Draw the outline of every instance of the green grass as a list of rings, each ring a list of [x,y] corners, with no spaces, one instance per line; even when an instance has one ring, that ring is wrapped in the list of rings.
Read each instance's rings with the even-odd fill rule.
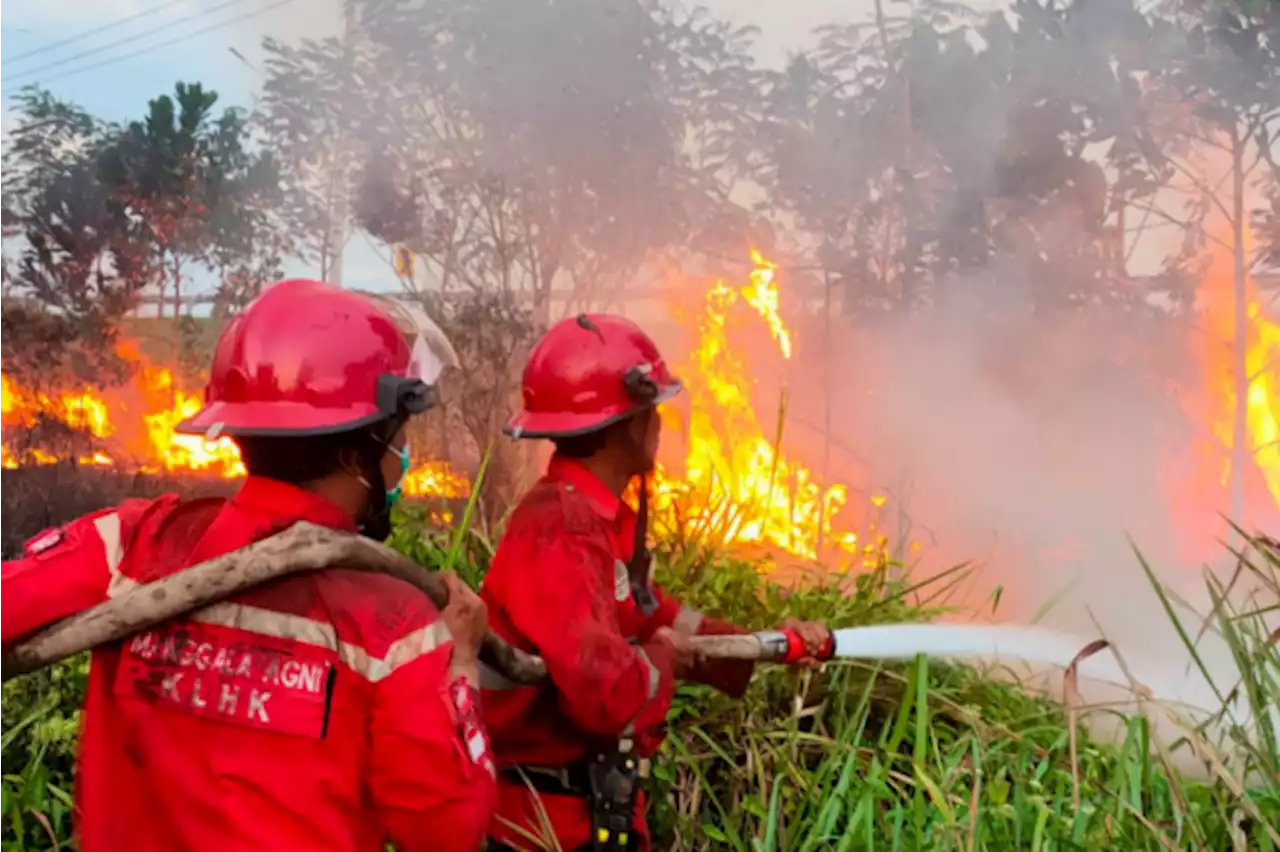
[[[1160,587],[1148,565],[1152,588],[1183,635],[1191,659],[1202,666],[1194,634],[1204,628],[1220,635],[1247,676],[1240,683],[1216,679],[1216,689],[1256,722],[1244,728],[1223,718],[1191,720],[1158,701],[1146,702],[1142,713],[1068,706],[968,668],[921,659],[910,665],[872,666],[841,662],[813,675],[763,669],[743,702],[731,701],[699,686],[681,687],[670,718],[672,732],[654,769],[654,801],[650,814],[658,849],[813,850],[1280,849],[1280,763],[1271,708],[1280,703],[1280,649],[1264,622],[1280,600],[1280,555],[1258,544],[1237,554],[1238,576],[1261,590],[1259,598],[1232,604],[1223,584],[1209,580],[1215,613],[1191,614]],[[953,574],[918,587],[887,569],[853,576],[818,576],[790,592],[763,579],[758,565],[683,542],[669,542],[659,550],[660,578],[667,588],[699,608],[756,629],[775,625],[788,616],[818,619],[839,626],[921,620],[937,616],[935,588],[951,585]],[[476,582],[493,550],[479,534],[436,533],[423,536],[411,523],[402,526],[396,543],[424,564],[439,567],[451,562]],[[1192,750],[1208,768],[1204,779],[1187,777],[1178,770]],[[1089,734],[1089,720],[1109,721],[1118,735],[1101,741]]]
[[[0,780],[0,811],[3,822],[0,844],[4,850],[53,849],[70,835],[72,775],[80,711],[88,674],[88,655],[82,655],[24,678],[4,684],[0,709],[3,776]]]
[[[1280,753],[1270,713],[1280,700],[1280,649],[1265,623],[1280,599],[1280,556],[1259,544],[1239,553],[1239,574],[1261,589],[1266,602],[1244,601],[1215,581],[1209,590],[1217,605],[1206,621],[1231,650],[1246,678],[1216,684],[1223,696],[1251,709],[1254,724],[1197,725],[1152,701],[1137,715],[1069,707],[966,668],[923,659],[907,665],[834,664],[815,674],[763,668],[743,702],[733,702],[700,686],[681,686],[670,719],[670,735],[655,765],[650,816],[658,849],[727,849],[771,852],[822,850],[1099,850],[1280,850],[1275,826],[1280,819]],[[932,618],[929,587],[915,588],[888,569],[859,575],[818,577],[789,591],[762,579],[758,566],[730,554],[669,542],[659,548],[660,578],[669,589],[700,608],[760,629],[789,616],[819,619],[841,626]],[[86,663],[81,658],[3,687],[3,850],[48,849],[69,835],[70,770]],[[468,511],[453,530],[430,530],[412,508],[402,518],[392,543],[429,568],[452,567],[477,584],[492,553],[492,541],[470,527]],[[1190,648],[1206,622],[1192,617],[1153,582],[1153,594],[1159,594]],[[1195,748],[1209,770],[1201,780],[1179,774],[1177,752]],[[1118,723],[1119,736],[1105,742],[1090,735],[1085,721],[1104,712]]]

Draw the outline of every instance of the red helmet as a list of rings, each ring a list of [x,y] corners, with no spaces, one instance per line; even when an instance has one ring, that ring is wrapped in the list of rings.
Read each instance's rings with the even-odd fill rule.
[[[445,365],[456,365],[456,356],[441,331],[418,308],[351,292],[315,280],[289,279],[271,286],[227,325],[218,340],[202,409],[178,425],[177,431],[189,433],[268,436],[332,434],[426,410],[435,402],[434,383]]]
[[[522,388],[523,410],[508,422],[505,431],[516,438],[546,438],[569,437],[593,432],[676,395],[682,384],[672,375],[653,341],[633,322],[620,316],[607,314],[582,314],[557,323],[537,343],[524,370]]]

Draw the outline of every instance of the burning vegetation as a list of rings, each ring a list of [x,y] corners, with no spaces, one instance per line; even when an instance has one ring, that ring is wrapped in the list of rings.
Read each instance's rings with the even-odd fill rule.
[[[1229,496],[1230,515],[1236,519],[1258,514],[1257,507],[1269,497],[1274,507],[1280,507],[1280,324],[1274,315],[1274,297],[1265,301],[1251,272],[1253,264],[1245,264],[1238,281],[1230,237],[1221,230],[1211,235],[1197,299],[1203,324],[1196,329],[1191,347],[1201,366],[1203,378],[1202,410],[1187,413],[1205,425],[1205,479],[1210,487]],[[1251,259],[1256,251],[1251,227],[1242,229],[1242,257]]]
[[[884,536],[863,545],[857,532],[840,527],[838,514],[848,501],[848,487],[841,483],[824,484],[809,468],[780,450],[786,404],[785,391],[777,404],[777,426],[769,433],[758,420],[754,374],[785,366],[792,356],[791,334],[779,311],[777,266],[752,249],[753,268],[744,284],[735,287],[722,278],[711,282],[695,320],[696,346],[679,362],[688,393],[688,405],[671,405],[663,411],[668,422],[684,434],[687,449],[681,477],[660,466],[653,481],[656,521],[661,531],[691,538],[714,537],[716,545],[764,545],[808,560],[838,554],[863,556],[872,565],[883,558]],[[3,374],[3,466],[8,469],[61,463],[118,468],[141,472],[237,479],[245,474],[235,444],[227,437],[213,441],[174,432],[177,424],[200,408],[200,396],[177,387],[172,370],[151,363],[130,339],[119,341],[115,354],[129,366],[130,381],[116,388],[72,387],[46,391],[28,390]],[[425,462],[410,469],[403,489],[408,496],[456,499],[468,497],[471,482],[444,462]],[[37,425],[53,422],[82,437],[82,450],[64,453],[29,441]],[[751,323],[762,323],[775,352],[754,351],[742,344]]]
[[[674,359],[688,396],[663,407],[664,424],[682,437],[683,459],[659,466],[652,481],[655,532],[718,546],[760,547],[834,567],[875,566],[887,559],[888,536],[874,522],[887,497],[872,492],[861,512],[847,513],[849,485],[827,481],[783,448],[787,405],[786,373],[793,355],[793,333],[780,313],[782,283],[777,264],[752,248],[750,273],[737,286],[722,277],[707,284],[698,310],[682,315],[694,342],[689,352]],[[8,469],[62,463],[162,474],[238,479],[245,474],[233,441],[175,434],[175,425],[200,407],[200,396],[177,386],[172,371],[148,361],[133,340],[121,339],[115,353],[129,367],[130,381],[113,389],[82,386],[40,391],[25,388],[3,374],[3,467]],[[1269,317],[1253,279],[1246,275],[1242,316],[1235,316],[1231,257],[1220,243],[1210,243],[1197,298],[1203,321],[1189,349],[1199,365],[1204,385],[1187,395],[1187,416],[1201,425],[1195,455],[1200,460],[1192,504],[1219,503],[1233,485],[1233,464],[1244,468],[1239,480],[1250,515],[1271,517],[1280,505],[1280,325]],[[470,495],[471,481],[445,462],[416,463],[403,486],[408,496],[454,500]],[[1228,344],[1237,321],[1244,321],[1246,343],[1239,366],[1248,376],[1242,436],[1236,436],[1236,351]],[[61,451],[31,441],[37,426],[51,422],[80,437],[77,451]],[[758,377],[770,373],[785,377],[776,402],[762,398]],[[854,529],[846,513],[865,521],[866,529]],[[773,411],[776,419],[766,426],[760,413]],[[1246,451],[1231,452],[1239,439]]]
[[[200,408],[200,397],[175,387],[172,371],[144,360],[135,342],[126,339],[118,342],[115,354],[131,368],[132,380],[118,388],[101,389],[85,386],[45,391],[25,389],[3,374],[3,425],[5,440],[1,449],[4,468],[64,462],[90,466],[117,466],[149,473],[171,472],[234,478],[244,475],[236,447],[228,438],[209,443],[196,436],[175,434],[177,424]],[[63,454],[26,440],[37,425],[51,421],[82,433],[87,450]]]
[[[776,418],[772,431],[761,426],[758,411],[770,408],[757,392],[756,375],[785,370],[793,354],[791,333],[780,313],[778,266],[753,249],[749,279],[738,287],[718,278],[707,288],[701,308],[693,316],[696,345],[684,359],[676,362],[688,396],[687,408],[675,402],[663,409],[664,422],[683,434],[686,447],[682,477],[659,465],[653,489],[663,531],[719,545],[764,545],[807,559],[860,555],[872,566],[883,561],[886,540],[882,535],[863,545],[858,533],[841,527],[839,514],[848,501],[848,485],[824,482],[808,467],[783,452],[782,443],[786,414],[786,383],[774,407]],[[744,323],[763,323],[774,352],[742,345]],[[885,499],[876,495],[871,500],[877,507]]]
[[[130,379],[122,386],[107,388],[84,386],[40,391],[24,388],[2,373],[3,442],[0,449],[4,469],[64,463],[154,474],[237,479],[245,475],[237,447],[229,437],[207,442],[202,436],[177,434],[175,427],[201,407],[200,395],[177,387],[172,370],[151,363],[132,340],[122,339],[116,346],[116,355],[128,366]],[[404,492],[412,496],[451,499],[467,496],[467,480],[442,463],[425,462],[414,466],[405,481]],[[41,441],[51,425],[70,438],[61,442]],[[78,448],[67,451],[52,448],[56,442]]]
[[[455,506],[411,505],[393,541],[424,563],[481,579],[494,543],[486,537],[534,472],[523,444],[494,444],[479,488],[456,446],[481,457],[517,400],[520,366],[538,330],[577,310],[619,310],[664,339],[634,307],[661,291],[687,339],[665,353],[688,390],[661,411],[668,431],[652,502],[660,581],[697,608],[761,628],[795,615],[844,624],[937,619],[936,600],[979,618],[1022,619],[1078,591],[1077,624],[1102,625],[1115,646],[1178,644],[1163,583],[1182,593],[1201,566],[1238,565],[1222,516],[1275,538],[1280,512],[1280,6],[1266,0],[1022,0],[979,11],[960,3],[872,3],[874,18],[821,24],[779,64],[747,26],[683,4],[608,0],[348,0],[342,37],[268,42],[251,117],[197,84],[180,84],[122,125],[31,87],[18,94],[4,152],[5,321],[2,417],[6,556],[42,528],[136,495],[225,495],[244,473],[234,444],[173,433],[199,403],[200,329],[215,328],[295,262],[335,284],[357,269],[343,246],[373,245],[396,268],[397,284],[439,318],[462,355],[462,373],[448,376],[435,462],[421,446],[403,489],[413,497],[482,501],[475,528],[440,532]],[[1039,702],[961,667],[837,668],[798,684],[816,700],[797,718],[794,682],[777,677],[733,709],[693,694],[671,731],[679,761],[654,778],[655,848],[742,848],[771,837],[799,849],[892,836],[905,848],[1280,848],[1280,752],[1265,713],[1277,706],[1277,552],[1267,543],[1249,565],[1265,599],[1235,608],[1237,590],[1210,576],[1206,638],[1225,641],[1236,666],[1214,671],[1224,719],[1246,700],[1256,720],[1195,751],[1214,777],[1200,784],[1176,772],[1164,750],[1207,733],[1187,725],[1162,742],[1149,717],[1125,707],[1119,750],[1090,741],[1082,707]],[[40,682],[5,686],[6,763],[28,768],[5,778],[5,841],[42,849],[66,835],[80,669],[73,663]],[[991,567],[962,602],[894,560],[924,547],[929,569],[975,557]],[[772,581],[779,562],[821,563],[833,572],[784,591]],[[171,329],[172,360],[140,349],[134,320]],[[1155,593],[1131,558],[1130,538],[1161,568]],[[670,267],[697,272],[693,286],[661,287]]]

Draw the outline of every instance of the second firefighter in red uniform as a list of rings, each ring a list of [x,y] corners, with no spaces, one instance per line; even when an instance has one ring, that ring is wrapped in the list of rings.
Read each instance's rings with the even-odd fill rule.
[[[484,712],[500,770],[498,808],[490,830],[491,848],[626,850],[649,846],[637,776],[644,760],[657,751],[677,678],[708,684],[736,697],[742,695],[753,674],[752,662],[697,663],[689,640],[691,636],[743,632],[737,627],[684,606],[651,582],[642,520],[621,498],[631,481],[652,471],[661,432],[656,406],[682,390],[650,338],[628,319],[599,313],[568,319],[554,326],[535,347],[523,376],[523,409],[506,428],[514,437],[553,440],[556,450],[546,472],[511,515],[482,590],[492,629],[516,646],[544,657],[551,683],[521,688],[481,669]],[[822,625],[794,623],[808,650],[816,654],[829,635]]]

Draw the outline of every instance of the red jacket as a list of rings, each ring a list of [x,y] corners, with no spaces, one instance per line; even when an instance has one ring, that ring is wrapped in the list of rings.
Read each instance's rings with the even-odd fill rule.
[[[633,601],[625,567],[634,546],[635,513],[580,463],[555,456],[545,477],[526,495],[509,520],[482,589],[492,629],[518,647],[540,654],[547,663],[552,685],[520,688],[482,670],[483,709],[499,766],[564,767],[584,756],[591,745],[609,749],[625,731],[634,733],[636,751],[642,758],[653,754],[660,744],[674,686],[670,646],[651,641],[660,626],[700,634],[742,632],[730,624],[705,617],[654,589],[659,606],[647,619]],[[542,812],[561,849],[571,850],[590,841],[590,815],[584,799],[533,791],[500,775],[498,805],[490,836],[516,848],[539,848],[505,823],[513,823],[534,837],[547,837]],[[753,664],[737,662],[703,667],[694,678],[740,696],[752,676]],[[636,826],[644,850],[648,845],[642,801],[638,803]]]
[[[346,570],[329,570],[276,581],[93,653],[81,738],[77,783],[78,831],[83,852],[127,850],[342,850],[380,852],[390,840],[401,850],[477,850],[495,802],[493,763],[478,715],[478,695],[451,676],[452,642],[429,599],[398,579]],[[120,591],[250,543],[301,519],[348,531],[352,524],[334,504],[307,492],[270,480],[251,478],[230,501],[133,500],[35,537],[21,560],[3,563],[3,645],[47,623],[93,606]]]

